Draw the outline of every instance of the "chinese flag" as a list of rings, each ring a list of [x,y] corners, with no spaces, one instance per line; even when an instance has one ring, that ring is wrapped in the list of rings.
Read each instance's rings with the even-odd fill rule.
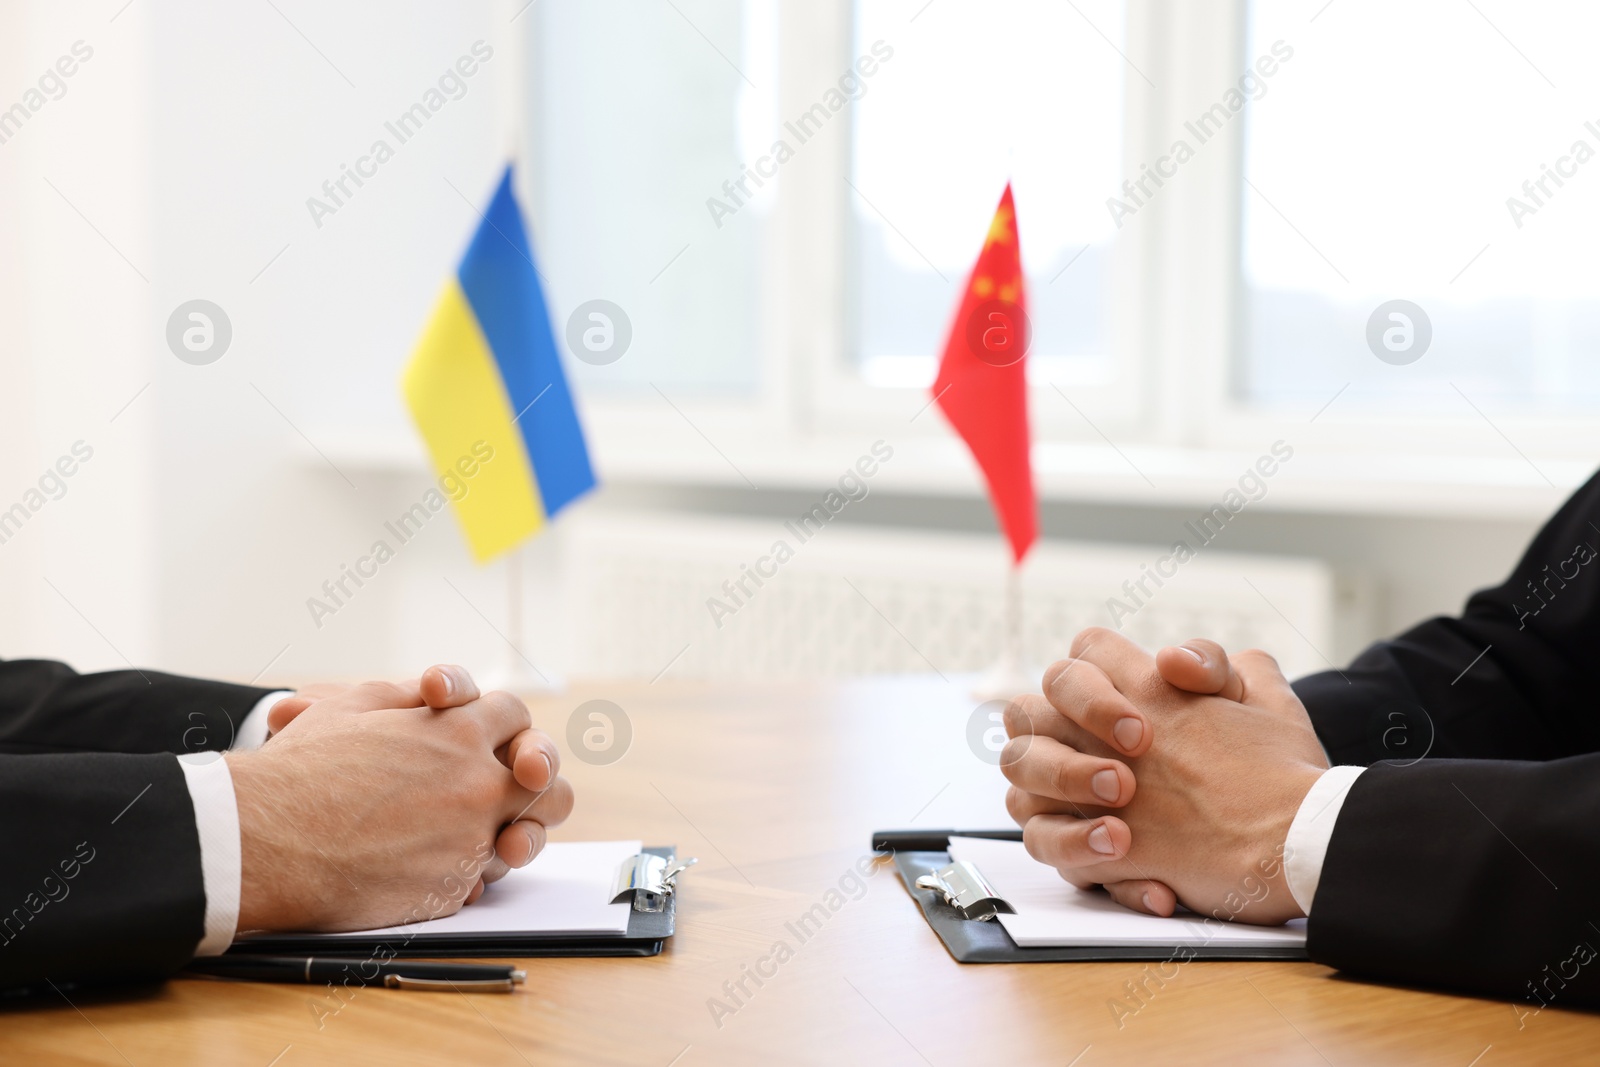
[[[999,524],[1010,544],[1016,564],[1020,563],[1037,537],[1037,506],[1031,470],[1025,367],[1030,335],[1012,191],[1007,183],[951,327],[933,390],[937,404],[969,447],[985,477]]]

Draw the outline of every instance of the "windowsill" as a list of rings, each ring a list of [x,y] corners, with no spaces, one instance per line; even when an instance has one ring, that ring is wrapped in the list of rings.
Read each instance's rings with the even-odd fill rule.
[[[1543,519],[1594,472],[1591,462],[1538,458],[1539,469],[1555,483],[1554,488],[1522,458],[1312,452],[1302,448],[1267,481],[1266,493],[1249,505],[1252,510],[1318,514],[1334,513],[1476,519]],[[849,434],[797,440],[774,434],[761,440],[722,442],[727,459],[701,439],[686,443],[643,438],[590,440],[600,479],[614,483],[743,489],[826,490],[867,451],[870,442]],[[1042,500],[1158,507],[1202,507],[1218,501],[1256,461],[1260,453],[1126,445],[1120,453],[1104,445],[1044,442],[1034,445],[1035,482]],[[975,465],[958,440],[926,438],[894,442],[894,455],[869,479],[874,492],[973,498],[983,490]],[[319,445],[340,471],[422,475],[425,463],[419,443],[412,437],[319,440]],[[327,468],[314,453],[305,462]]]

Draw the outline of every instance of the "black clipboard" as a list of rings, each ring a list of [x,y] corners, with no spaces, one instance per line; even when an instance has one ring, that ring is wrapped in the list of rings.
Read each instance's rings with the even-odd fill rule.
[[[369,940],[357,937],[262,935],[237,942],[227,951],[227,955],[307,955],[325,958],[462,958],[649,957],[659,955],[675,931],[676,893],[667,895],[662,910],[653,912],[630,911],[627,933],[621,936],[524,933],[455,935],[449,934],[391,934]],[[672,860],[676,857],[674,846],[647,847],[641,851]]]
[[[894,853],[895,868],[910,895],[917,901],[926,920],[958,963],[1097,962],[1185,959],[1226,960],[1307,960],[1304,946],[1221,947],[1207,945],[1197,938],[1192,942],[1179,942],[1171,946],[1093,947],[1060,946],[1027,948],[1018,947],[1000,922],[967,919],[936,890],[916,887],[917,879],[952,862],[948,851],[916,851]]]

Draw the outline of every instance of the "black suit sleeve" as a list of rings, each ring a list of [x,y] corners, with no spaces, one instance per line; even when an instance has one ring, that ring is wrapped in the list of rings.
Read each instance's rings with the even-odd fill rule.
[[[1600,644],[1600,475],[1581,488],[1541,530],[1505,584],[1473,594],[1460,618],[1435,618],[1363,652],[1347,670],[1315,674],[1294,684],[1335,763],[1371,765],[1352,786],[1335,824],[1307,928],[1311,958],[1356,974],[1454,987],[1517,999],[1528,1012],[1548,1004],[1600,1006],[1600,910],[1592,906],[1600,892],[1600,719],[1594,666]]]
[[[223,749],[232,743],[235,728],[269,690],[142,671],[80,675],[62,664],[42,661],[0,661],[0,990],[43,990],[77,984],[163,978],[187,962],[204,934],[205,893],[195,812],[175,753]]]
[[[1438,617],[1366,650],[1344,671],[1323,672],[1297,681],[1294,685],[1335,763],[1367,765],[1381,759],[1457,758],[1547,760],[1600,750],[1600,715],[1595,714],[1594,666],[1600,642],[1600,477],[1596,475],[1572,496],[1538,534],[1505,583],[1473,594],[1459,618]]]
[[[1585,755],[1544,763],[1503,760],[1427,760],[1410,767],[1383,762],[1368,769],[1353,784],[1335,825],[1308,923],[1308,953],[1313,960],[1359,975],[1452,987],[1515,999],[1529,1012],[1548,1004],[1600,1006],[1600,909],[1594,906],[1600,891],[1600,755]]]
[[[0,989],[50,993],[49,982],[65,990],[69,985],[163,978],[187,962],[204,934],[205,894],[194,811],[178,760],[171,754],[84,754],[0,755],[0,837],[5,861],[0,862]]]
[[[137,670],[117,671],[83,675],[56,661],[0,660],[0,753],[82,752],[147,753],[221,750],[230,747],[239,724],[270,689]]]

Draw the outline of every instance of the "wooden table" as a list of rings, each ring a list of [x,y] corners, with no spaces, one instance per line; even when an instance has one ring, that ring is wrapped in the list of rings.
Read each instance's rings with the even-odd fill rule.
[[[519,994],[471,996],[362,989],[318,1026],[316,989],[179,978],[157,989],[0,1009],[0,1063],[274,1065],[460,1063],[477,1065],[566,1063],[693,1067],[709,1064],[1069,1065],[1194,1063],[1491,1066],[1502,1064],[1595,1062],[1600,1055],[1600,1017],[1553,1008],[1520,1021],[1508,1003],[1359,983],[1312,964],[1191,962],[1131,1014],[1112,1012],[1143,968],[1136,964],[959,965],[950,958],[886,863],[856,889],[850,877],[875,827],[1003,825],[1002,780],[967,745],[967,723],[977,703],[959,681],[913,678],[810,687],[583,685],[563,697],[532,700],[536,721],[563,740],[569,716],[583,700],[607,698],[627,711],[634,735],[625,757],[606,766],[567,761],[579,807],[557,839],[640,837],[702,860],[683,880],[677,936],[658,959],[527,960],[528,983]],[[788,926],[844,883],[837,911],[803,943]],[[770,954],[781,941],[793,952],[777,964]],[[765,956],[761,984],[745,976]],[[727,992],[742,979],[747,995]]]

